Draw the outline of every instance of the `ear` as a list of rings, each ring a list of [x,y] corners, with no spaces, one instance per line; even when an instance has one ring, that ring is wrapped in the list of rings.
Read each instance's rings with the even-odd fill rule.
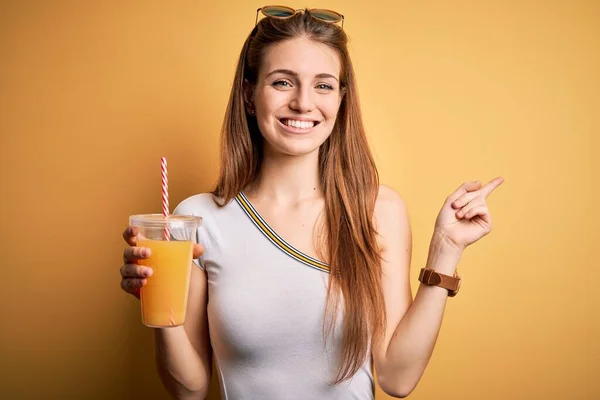
[[[244,79],[243,87],[243,91],[244,101],[246,107],[246,111],[251,114],[254,112],[254,103],[253,99],[255,87],[256,86],[252,84],[246,79]]]

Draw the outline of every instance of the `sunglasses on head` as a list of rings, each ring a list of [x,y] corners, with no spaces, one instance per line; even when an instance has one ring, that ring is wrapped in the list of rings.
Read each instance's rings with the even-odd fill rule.
[[[300,9],[296,10],[290,7],[275,5],[260,7],[257,10],[255,26],[258,22],[259,11],[265,16],[274,18],[283,19],[289,18],[302,11],[306,12],[311,16],[317,19],[325,22],[336,23],[341,21],[341,26],[343,30],[344,16],[338,12],[326,9]]]

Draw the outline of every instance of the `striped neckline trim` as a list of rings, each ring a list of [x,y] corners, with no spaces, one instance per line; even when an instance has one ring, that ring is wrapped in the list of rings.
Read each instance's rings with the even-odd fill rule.
[[[288,243],[274,231],[251,204],[243,192],[241,192],[236,196],[236,200],[244,212],[267,239],[272,242],[275,246],[288,255],[298,261],[312,268],[329,273],[330,269],[326,263],[309,256],[295,248]]]

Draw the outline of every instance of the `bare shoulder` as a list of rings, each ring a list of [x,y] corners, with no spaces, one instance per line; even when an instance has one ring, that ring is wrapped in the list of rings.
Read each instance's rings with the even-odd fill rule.
[[[373,216],[375,227],[378,233],[380,247],[384,250],[388,249],[392,243],[396,244],[400,241],[410,240],[410,224],[406,202],[396,190],[386,185],[380,185]]]
[[[391,216],[398,216],[405,215],[407,211],[406,203],[400,194],[392,187],[383,184],[379,186],[378,196],[376,200],[374,214],[375,218],[382,219],[388,218]]]

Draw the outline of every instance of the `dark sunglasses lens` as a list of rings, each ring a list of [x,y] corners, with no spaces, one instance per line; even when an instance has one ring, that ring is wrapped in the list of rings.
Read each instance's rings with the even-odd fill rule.
[[[278,17],[280,18],[292,16],[295,12],[296,11],[292,9],[287,7],[279,6],[267,6],[262,9],[262,12],[266,15],[273,17]]]
[[[310,9],[310,14],[319,19],[329,22],[337,22],[341,20],[342,18],[340,14],[336,12],[328,10],[322,9],[312,9],[311,11]]]

